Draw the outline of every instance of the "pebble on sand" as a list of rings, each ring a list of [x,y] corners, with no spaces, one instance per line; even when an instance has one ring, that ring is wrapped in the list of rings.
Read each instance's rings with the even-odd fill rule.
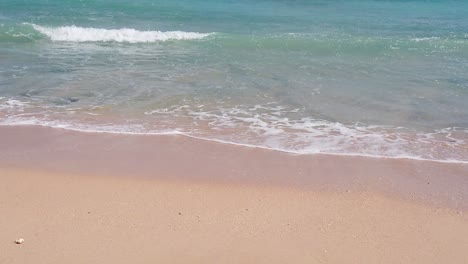
[[[24,243],[24,239],[22,238],[20,238],[16,240],[15,241],[16,244],[20,244]]]

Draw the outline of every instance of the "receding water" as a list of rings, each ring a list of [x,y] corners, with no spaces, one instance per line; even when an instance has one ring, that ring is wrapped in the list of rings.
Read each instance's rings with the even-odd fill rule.
[[[82,130],[127,133],[176,133],[233,143],[263,147],[298,153],[324,153],[392,157],[404,157],[468,163],[468,1],[435,1],[304,0],[294,1],[266,0],[262,1],[192,0],[151,1],[95,0],[1,0],[0,5],[0,123],[4,125],[21,124],[36,124]]]

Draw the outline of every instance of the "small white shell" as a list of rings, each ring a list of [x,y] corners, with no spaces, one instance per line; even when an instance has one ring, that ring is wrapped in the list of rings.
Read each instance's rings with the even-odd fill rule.
[[[16,244],[20,244],[24,243],[24,239],[22,238],[20,238],[16,240],[15,241]]]

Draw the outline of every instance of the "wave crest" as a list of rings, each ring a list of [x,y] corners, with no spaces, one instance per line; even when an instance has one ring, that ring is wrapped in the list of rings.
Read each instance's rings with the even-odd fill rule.
[[[192,40],[204,38],[214,33],[183,32],[185,31],[169,31],[165,32],[159,31],[141,31],[129,28],[115,29],[89,28],[73,26],[55,27],[45,27],[33,24],[30,24],[33,28],[42,34],[47,36],[53,41],[84,42],[116,42],[139,43],[144,43],[174,40]]]

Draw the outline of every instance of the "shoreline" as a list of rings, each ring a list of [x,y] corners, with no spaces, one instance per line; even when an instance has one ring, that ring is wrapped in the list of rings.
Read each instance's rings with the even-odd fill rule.
[[[0,154],[0,168],[23,169],[87,175],[101,175],[125,177],[138,177],[201,183],[205,182],[212,183],[269,185],[312,190],[328,190],[346,192],[371,190],[379,193],[399,196],[405,199],[427,203],[434,206],[445,206],[458,210],[468,211],[468,165],[459,163],[443,163],[427,161],[332,155],[298,155],[256,148],[249,148],[196,139],[184,136],[170,135],[148,136],[82,132],[36,126],[0,126],[0,148],[4,150]]]
[[[468,164],[468,161],[464,160],[446,159],[432,159],[415,156],[390,156],[367,154],[356,152],[343,153],[313,152],[303,152],[291,150],[267,147],[267,146],[256,145],[244,143],[239,143],[218,139],[192,135],[182,132],[176,130],[172,131],[158,132],[141,132],[117,131],[73,128],[74,127],[44,125],[36,123],[30,124],[15,123],[11,124],[7,123],[8,124],[0,124],[0,127],[37,127],[42,128],[64,130],[74,132],[96,134],[122,135],[125,136],[177,136],[186,137],[192,139],[206,141],[212,143],[216,143],[229,145],[239,147],[253,148],[270,151],[274,151],[287,154],[296,155],[304,155],[311,156],[315,155],[332,156],[355,157],[370,158],[381,159],[402,160],[419,161],[432,162],[454,164]]]

